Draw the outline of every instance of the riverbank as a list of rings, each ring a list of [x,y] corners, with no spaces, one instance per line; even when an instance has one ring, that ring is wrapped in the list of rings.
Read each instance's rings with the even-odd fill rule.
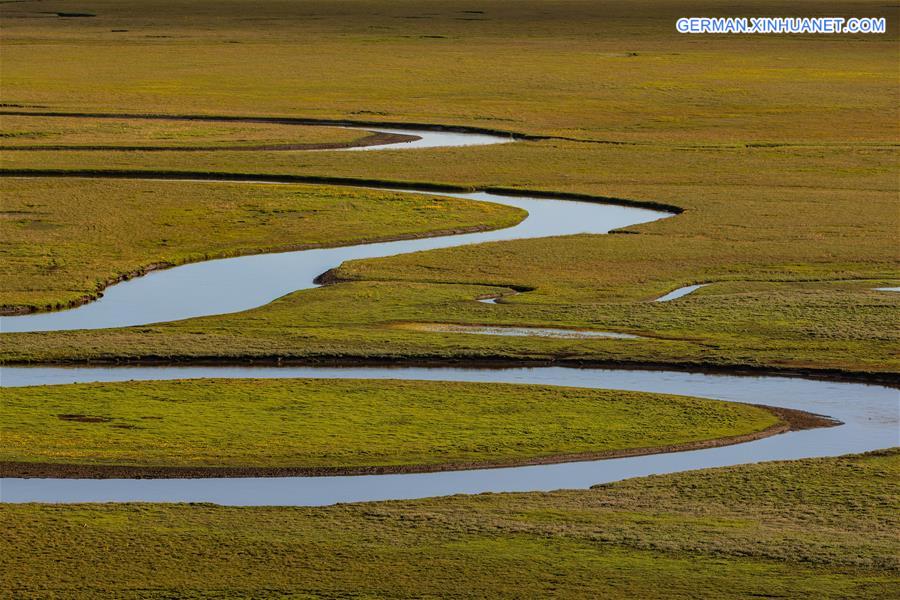
[[[163,382],[138,382],[2,388],[3,404],[0,419],[4,442],[0,455],[2,477],[135,478],[333,476],[396,473],[423,473],[597,460],[711,448],[750,441],[789,431],[835,425],[836,421],[797,410],[723,402],[680,396],[558,387],[440,382],[298,379],[209,379]]]
[[[887,599],[897,594],[896,530],[900,527],[894,507],[900,479],[900,455],[894,450],[858,456],[771,463],[636,479],[587,490],[524,494],[494,494],[318,508],[232,508],[199,504],[1,505],[0,515],[7,533],[0,541],[0,587],[17,596],[115,596],[129,599],[153,595],[281,598],[287,595],[404,597],[430,594],[510,598],[544,596],[631,598],[744,598],[756,596]]]

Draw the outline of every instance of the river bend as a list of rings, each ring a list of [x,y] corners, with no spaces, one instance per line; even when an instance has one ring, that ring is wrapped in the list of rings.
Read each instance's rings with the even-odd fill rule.
[[[864,452],[899,444],[900,398],[896,389],[878,385],[770,376],[715,375],[659,370],[580,369],[557,367],[488,369],[468,368],[363,367],[359,368],[291,367],[5,367],[0,372],[2,387],[102,381],[155,380],[208,377],[223,378],[278,377],[401,379],[559,385],[681,394],[728,401],[759,403],[827,415],[844,423],[837,427],[792,432],[737,445],[665,454],[558,464],[433,473],[323,477],[170,479],[0,479],[0,499],[4,502],[211,502],[226,505],[313,505],[489,492],[534,491],[584,487],[626,478],[769,460],[781,460]],[[90,329],[136,325],[245,310],[265,304],[285,294],[315,286],[314,277],[347,261],[477,243],[580,233],[606,233],[614,229],[667,217],[670,213],[640,208],[558,199],[507,196],[482,191],[439,195],[494,202],[525,209],[530,215],[515,227],[489,232],[240,257],[184,265],[111,286],[99,300],[71,310],[1,318],[2,332]],[[400,145],[403,149],[510,142],[509,137],[475,134],[369,128],[365,130],[417,134],[419,140]],[[390,147],[372,145],[364,150],[386,150]]]

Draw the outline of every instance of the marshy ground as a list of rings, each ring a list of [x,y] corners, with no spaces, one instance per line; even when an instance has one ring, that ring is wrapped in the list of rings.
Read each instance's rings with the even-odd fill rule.
[[[621,598],[742,598],[762,596],[797,598],[894,598],[899,590],[896,546],[899,458],[895,451],[871,455],[760,464],[625,481],[588,490],[532,494],[494,494],[320,508],[231,508],[208,505],[6,505],[2,510],[4,525],[1,586],[9,597],[82,597],[113,596],[122,598],[299,597],[340,598],[351,594],[392,599],[427,596],[514,598],[544,596],[575,598]]]
[[[207,2],[168,0],[129,3],[93,1],[3,3],[3,112],[71,112],[69,117],[4,114],[0,121],[3,170],[106,171],[305,176],[558,192],[677,206],[681,215],[614,233],[512,241],[347,263],[331,274],[334,285],[297,292],[252,311],[135,328],[3,335],[0,357],[6,362],[169,361],[544,361],[786,371],[897,382],[899,294],[875,290],[900,282],[896,250],[898,145],[897,8],[880,2],[799,3],[758,0],[741,6],[749,14],[886,16],[889,32],[878,36],[683,36],[673,26],[681,15],[726,16],[734,9],[713,1],[388,2]],[[10,597],[300,597],[538,596],[593,597],[895,597],[898,593],[897,452],[763,464],[626,481],[591,490],[480,496],[314,508],[227,508],[204,505],[2,505],[4,595]],[[506,207],[331,186],[262,186],[52,177],[4,180],[0,303],[8,313],[82,303],[114,279],[158,265],[274,250],[513,224],[523,216]],[[642,395],[646,410],[634,411],[628,394],[579,391],[526,396],[498,385],[489,393],[459,385],[429,428],[416,426],[435,389],[382,382],[373,391],[344,381],[346,394],[319,388],[316,439],[283,437],[284,455],[307,464],[445,463],[447,426],[458,425],[457,460],[480,462],[564,452],[669,444],[760,431],[777,419],[760,408]],[[180,383],[117,384],[21,390],[3,404],[11,434],[2,436],[5,461],[129,464],[261,464],[264,455],[236,442],[257,428],[270,433],[293,397],[284,384],[258,416],[244,400],[250,381],[189,383],[222,388],[166,400]],[[495,146],[346,153],[301,150],[364,140],[360,131],[275,124],[87,118],[82,113],[288,117],[469,126],[523,134],[523,141]],[[415,330],[422,323],[585,329],[631,333],[638,340],[511,338]],[[483,412],[492,407],[519,424],[519,429],[481,431]],[[607,400],[623,410],[605,417],[631,428],[613,434],[594,419]],[[697,283],[711,284],[675,302],[651,302],[669,290]],[[134,421],[163,401],[170,419]],[[386,422],[402,395],[410,421]],[[230,446],[210,433],[217,422],[235,433]],[[554,406],[557,432],[546,428],[543,400]],[[361,459],[340,438],[349,436],[372,454]],[[404,457],[386,435],[406,432]],[[499,305],[475,301],[490,295],[508,295]],[[470,445],[492,433],[492,449]],[[675,414],[684,402],[698,410]]]
[[[128,474],[143,476],[230,476],[408,472],[554,462],[696,448],[781,433],[791,426],[778,414],[760,407],[680,396],[539,386],[408,381],[265,379],[226,380],[204,379],[197,381],[141,382],[8,388],[1,391],[0,428],[4,441],[0,459],[6,477],[39,472],[101,477]]]

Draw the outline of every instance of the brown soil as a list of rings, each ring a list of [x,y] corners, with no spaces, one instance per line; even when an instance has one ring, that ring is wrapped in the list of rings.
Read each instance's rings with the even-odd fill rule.
[[[83,415],[84,414],[58,414],[57,417],[61,420],[88,423],[103,423],[111,421],[111,419],[107,417]]]
[[[405,128],[429,131],[443,131],[504,136],[516,139],[538,140],[555,138],[548,136],[529,135],[507,130],[459,125],[446,125],[400,121],[365,120],[353,119],[329,119],[298,117],[237,116],[229,115],[179,115],[151,113],[77,113],[43,110],[39,111],[31,110],[26,111],[0,110],[0,115],[17,116],[30,116],[99,119],[173,120],[178,121],[234,122],[249,123],[271,123],[287,125],[304,125]],[[36,105],[29,106],[9,104],[0,104],[0,107],[43,108]]]
[[[298,366],[329,367],[443,367],[489,369],[560,367],[583,369],[611,369],[635,371],[671,371],[713,375],[784,377],[826,381],[880,385],[900,389],[900,371],[858,371],[810,366],[784,366],[736,364],[715,364],[698,362],[632,361],[624,359],[606,360],[559,357],[515,359],[497,356],[458,356],[426,355],[414,357],[386,355],[360,356],[347,356],[324,354],[296,356],[280,354],[251,354],[234,357],[211,355],[199,355],[180,357],[147,354],[131,357],[102,357],[39,361],[27,360],[0,360],[0,366],[139,366],[162,367],[185,365],[200,367],[231,367],[240,366],[283,367]],[[327,272],[316,279],[316,283],[327,283]]]
[[[802,411],[757,405],[779,416],[781,422],[762,431],[716,439],[663,446],[598,452],[586,452],[513,460],[422,465],[402,465],[346,467],[216,467],[141,466],[39,463],[0,461],[0,476],[10,478],[68,478],[101,479],[119,478],[142,479],[274,477],[371,475],[407,473],[422,473],[551,464],[618,458],[685,451],[739,444],[790,431],[841,425],[837,420]]]

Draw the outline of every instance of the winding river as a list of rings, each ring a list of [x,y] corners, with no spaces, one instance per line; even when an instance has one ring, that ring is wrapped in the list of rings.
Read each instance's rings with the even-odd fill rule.
[[[760,461],[835,455],[879,449],[898,444],[900,409],[897,389],[878,385],[768,376],[715,375],[658,370],[581,369],[557,367],[488,369],[470,368],[365,367],[361,368],[290,367],[4,367],[0,373],[2,386],[52,385],[77,382],[251,377],[360,378],[519,383],[671,393],[797,409],[833,417],[844,423],[837,427],[792,432],[737,445],[675,453],[560,464],[420,474],[318,477],[174,479],[0,479],[0,498],[4,502],[210,502],[227,505],[324,505],[332,503],[417,498],[439,495],[580,488],[625,478]],[[516,227],[489,232],[214,260],[160,271],[110,287],[98,301],[67,311],[9,317],[0,319],[1,331],[44,331],[128,326],[245,310],[270,302],[286,293],[315,286],[314,277],[346,261],[500,240],[581,233],[606,233],[614,229],[667,217],[670,213],[640,208],[568,200],[509,196],[481,191],[440,195],[495,202],[525,209],[530,215]],[[411,133],[420,137],[418,148],[509,142],[508,137],[452,132],[374,129],[378,131]],[[285,183],[275,180],[245,182],[249,185]],[[416,140],[402,147],[416,147]]]
[[[150,273],[109,287],[99,300],[65,311],[28,314],[19,316],[0,317],[0,332],[53,331],[131,326],[242,311],[261,306],[294,291],[316,287],[315,278],[346,261],[387,256],[470,244],[526,238],[585,233],[602,234],[614,229],[667,217],[671,214],[642,208],[586,202],[503,195],[486,192],[457,193],[447,192],[417,192],[498,203],[523,209],[528,212],[528,217],[515,226],[503,229],[476,233],[277,253],[252,255],[194,263]],[[243,182],[247,185],[283,185],[279,180]],[[392,191],[410,192],[415,190],[386,188]],[[209,185],[222,185],[222,181],[210,181]]]

